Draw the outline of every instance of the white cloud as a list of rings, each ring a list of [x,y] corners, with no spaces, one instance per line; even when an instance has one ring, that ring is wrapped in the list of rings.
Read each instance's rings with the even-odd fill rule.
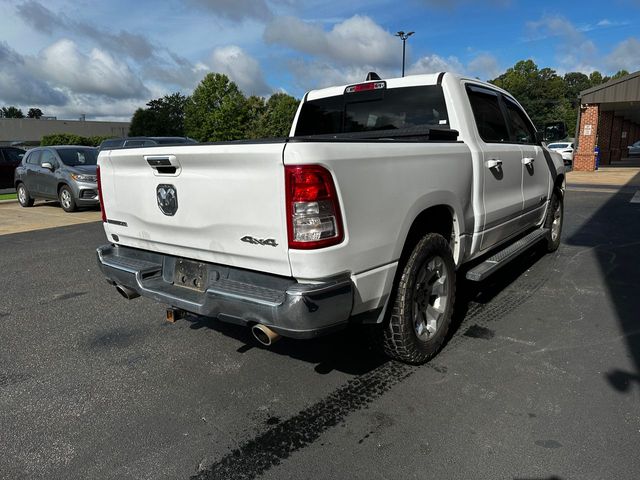
[[[606,56],[604,62],[608,69],[613,72],[624,69],[630,72],[637,71],[640,67],[640,41],[634,37],[630,37],[617,45],[610,54]]]
[[[36,31],[51,34],[56,31],[62,32],[66,35],[73,35],[89,39],[107,51],[126,55],[137,60],[152,59],[156,54],[156,48],[147,38],[142,35],[125,31],[114,32],[114,29],[104,29],[96,25],[71,19],[63,14],[57,14],[34,0],[29,0],[16,6],[16,12],[22,20],[33,27]]]
[[[205,9],[218,16],[227,19],[238,22],[248,18],[259,19],[264,20],[270,18],[272,14],[270,9],[264,0],[189,0],[189,4]]]
[[[444,71],[463,74],[467,71],[457,57],[451,56],[445,58],[435,54],[425,56],[419,59],[409,67],[408,72],[410,74],[420,74],[435,73]]]
[[[582,71],[589,72],[594,70],[599,58],[598,52],[594,42],[587,38],[584,32],[593,27],[578,28],[565,18],[561,16],[550,16],[546,15],[537,21],[527,22],[527,26],[530,35],[528,39],[535,41],[556,37],[560,40],[556,47],[559,71]]]
[[[494,79],[502,73],[497,60],[494,56],[485,53],[479,55],[468,63],[467,69],[470,74],[484,80]]]
[[[39,70],[42,76],[59,85],[79,94],[96,94],[108,96],[115,98],[142,98],[147,96],[149,92],[142,82],[131,70],[126,63],[117,61],[108,53],[96,48],[92,49],[88,55],[81,52],[75,43],[67,39],[61,39],[43,50],[34,61],[33,70]]]
[[[37,105],[64,105],[68,100],[67,95],[58,88],[53,87],[44,79],[34,74],[28,67],[26,59],[4,42],[0,42],[0,101],[4,104]]]
[[[437,8],[442,9],[452,9],[464,5],[476,3],[483,7],[485,3],[488,3],[493,6],[505,8],[512,4],[512,0],[489,0],[488,2],[481,2],[473,0],[421,0],[421,3],[425,4],[428,6]]]
[[[324,61],[305,61],[301,59],[290,61],[289,68],[293,74],[296,82],[296,86],[305,91],[337,85],[350,84],[364,81],[368,72],[375,71],[383,78],[400,75],[396,72],[392,73],[386,70],[375,69],[373,66],[339,66],[333,63]]]
[[[235,82],[246,95],[269,95],[273,90],[267,84],[258,61],[239,47],[234,45],[219,47],[212,52],[210,59],[210,67],[214,72],[226,74],[231,80]]]
[[[374,65],[379,68],[392,65],[397,62],[400,49],[400,41],[368,17],[356,15],[333,26],[332,30],[326,31],[318,24],[305,22],[297,18],[291,17],[278,17],[268,24],[265,30],[264,36],[266,43],[283,45],[297,51],[315,56],[347,66],[356,65]]]

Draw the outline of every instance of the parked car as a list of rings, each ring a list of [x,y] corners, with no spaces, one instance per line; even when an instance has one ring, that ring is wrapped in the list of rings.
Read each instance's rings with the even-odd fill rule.
[[[161,145],[169,145],[192,144],[199,143],[196,141],[187,137],[126,137],[122,138],[108,139],[102,142],[98,148],[100,151],[105,149],[124,148],[139,147]]]
[[[42,199],[59,200],[61,207],[68,212],[75,211],[77,207],[94,206],[99,204],[97,187],[96,168],[98,151],[95,147],[77,146],[56,146],[40,147],[29,150],[23,158],[21,164],[16,168],[14,182],[19,202],[24,207],[29,207],[33,205],[35,199]]]
[[[574,156],[574,144],[570,142],[556,142],[548,145],[547,146],[548,149],[560,153],[563,159],[565,166],[572,167],[573,160]]]
[[[637,141],[633,144],[629,146],[628,147],[628,154],[629,156],[636,155],[640,155],[640,140],[638,141]]]
[[[15,169],[20,163],[25,153],[25,150],[14,147],[0,147],[0,188],[12,188],[14,185],[14,173]]]

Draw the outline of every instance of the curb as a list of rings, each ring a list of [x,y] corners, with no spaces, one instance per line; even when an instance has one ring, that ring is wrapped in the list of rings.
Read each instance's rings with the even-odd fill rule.
[[[17,197],[16,199],[0,200],[0,204],[13,203],[17,203],[18,201]]]

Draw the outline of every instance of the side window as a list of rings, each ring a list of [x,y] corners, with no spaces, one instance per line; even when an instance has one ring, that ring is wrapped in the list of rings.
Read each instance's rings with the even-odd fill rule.
[[[535,144],[535,129],[519,106],[509,98],[503,96],[509,119],[509,126],[511,133],[511,141],[516,143]]]
[[[481,138],[488,143],[502,143],[510,141],[506,122],[501,109],[497,93],[488,89],[467,85],[466,89],[471,105],[478,130]]]
[[[22,159],[24,152],[18,149],[12,148],[4,150],[4,154],[6,162],[13,165],[18,165]]]
[[[41,151],[33,151],[28,154],[28,155],[26,163],[35,165],[39,165],[40,155],[41,155]]]
[[[43,150],[40,159],[40,165],[41,165],[46,162],[47,162],[51,163],[55,167],[57,163],[55,154],[50,150]]]

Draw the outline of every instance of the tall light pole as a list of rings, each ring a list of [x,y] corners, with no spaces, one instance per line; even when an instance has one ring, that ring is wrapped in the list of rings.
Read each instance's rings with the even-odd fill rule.
[[[404,77],[405,71],[405,57],[406,41],[409,37],[415,33],[413,31],[406,33],[403,31],[398,31],[395,36],[398,36],[402,41],[403,48],[402,51],[402,77]]]

